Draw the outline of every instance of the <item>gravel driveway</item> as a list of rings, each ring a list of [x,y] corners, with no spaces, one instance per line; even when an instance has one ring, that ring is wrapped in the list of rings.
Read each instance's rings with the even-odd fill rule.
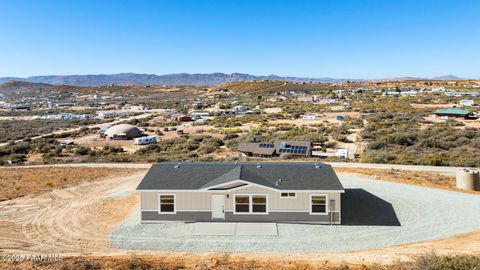
[[[403,184],[374,180],[346,174],[339,174],[340,180],[347,190],[342,199],[342,225],[323,225],[278,223],[278,236],[203,236],[193,235],[194,223],[167,222],[159,224],[140,224],[139,209],[135,210],[126,221],[115,230],[110,237],[111,247],[130,249],[142,249],[168,251],[223,252],[299,252],[303,253],[314,252],[338,252],[387,247],[387,246],[445,238],[457,234],[480,230],[480,196]]]

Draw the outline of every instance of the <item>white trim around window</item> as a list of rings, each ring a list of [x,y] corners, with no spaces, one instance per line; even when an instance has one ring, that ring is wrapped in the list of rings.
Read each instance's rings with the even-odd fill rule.
[[[295,192],[280,192],[280,197],[283,199],[293,199],[297,198],[297,193]],[[286,196],[282,196],[285,194],[286,194]]]
[[[329,198],[328,194],[310,194],[309,197],[309,214],[312,215],[328,215],[329,213]],[[321,196],[325,198],[325,212],[312,212],[312,197],[314,196]]]
[[[233,198],[232,203],[233,214],[240,215],[267,215],[269,214],[268,201],[268,194],[253,194],[249,193],[251,194],[233,194]],[[249,206],[249,211],[247,212],[237,212],[236,209],[236,197],[240,197],[239,196],[249,197],[248,208]],[[256,196],[261,196],[265,197],[265,208],[266,212],[253,212],[253,197]]]
[[[158,194],[158,214],[176,214],[176,202],[177,204],[176,198],[176,194]],[[173,212],[167,211],[161,211],[161,197],[163,196],[173,196]]]

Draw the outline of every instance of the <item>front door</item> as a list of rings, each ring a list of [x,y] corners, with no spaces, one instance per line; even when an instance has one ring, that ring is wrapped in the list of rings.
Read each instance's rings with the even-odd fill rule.
[[[224,195],[212,195],[211,202],[212,215],[212,219],[225,219],[225,211],[224,213],[225,205],[225,200]]]

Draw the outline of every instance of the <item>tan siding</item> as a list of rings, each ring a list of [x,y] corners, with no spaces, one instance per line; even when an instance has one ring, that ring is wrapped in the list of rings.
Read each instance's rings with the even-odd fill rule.
[[[183,192],[178,192],[176,193],[168,193],[169,194],[174,194],[176,201],[176,210],[209,210],[211,207],[211,194],[207,193]],[[167,193],[155,192],[141,192],[141,210],[158,210],[158,196],[161,194],[167,194]]]
[[[211,195],[210,193],[200,192],[196,193],[190,192],[186,193],[178,193],[176,194],[176,198],[177,202],[176,203],[177,211],[180,210],[210,210],[211,208]]]
[[[281,192],[277,192],[273,190],[268,189],[254,186],[248,186],[248,187],[239,189],[232,192],[226,202],[226,210],[233,210],[233,200],[234,194],[268,194],[268,206],[269,210],[304,210],[309,211],[310,205],[310,194],[318,194],[316,193],[300,192],[296,192],[296,198],[281,198]],[[334,211],[340,211],[340,193],[324,193],[328,195],[329,200],[335,199],[335,204]]]
[[[253,186],[249,186],[225,194],[229,194],[229,196],[225,195],[226,200],[225,205],[225,211],[233,211],[233,200],[234,194],[268,194],[268,206],[269,210],[294,210],[301,211],[299,210],[309,211],[310,205],[310,194],[318,194],[316,193],[296,192],[296,198],[282,198],[280,192],[260,187]],[[211,210],[211,198],[212,194],[224,194],[219,192],[214,192],[210,193],[206,192],[179,192],[175,193],[167,193],[176,195],[176,210]],[[158,195],[164,193],[154,192],[141,192],[141,210],[158,210]],[[340,193],[324,193],[328,195],[329,200],[335,199],[335,204],[334,211],[340,211]]]
[[[140,193],[141,203],[141,209],[144,210],[158,210],[158,193],[154,192],[142,192]]]

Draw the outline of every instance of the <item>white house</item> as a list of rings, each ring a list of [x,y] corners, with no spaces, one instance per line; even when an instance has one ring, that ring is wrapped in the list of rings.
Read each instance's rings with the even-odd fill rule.
[[[460,100],[459,103],[462,106],[473,106],[475,104],[474,100]]]
[[[301,118],[304,120],[315,120],[316,118],[316,116],[314,115],[305,115]]]

